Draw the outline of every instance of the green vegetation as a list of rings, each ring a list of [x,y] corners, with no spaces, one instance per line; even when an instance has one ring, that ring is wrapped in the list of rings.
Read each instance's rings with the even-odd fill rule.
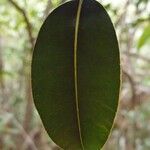
[[[30,79],[31,61],[33,47],[40,28],[43,22],[50,11],[64,1],[51,0],[0,0],[0,108],[0,149],[5,150],[43,150],[60,149],[54,145],[47,135],[43,128],[42,123],[33,104],[31,93]],[[131,1],[125,0],[120,1],[114,0],[99,1],[105,6],[112,19],[118,36],[121,55],[121,63],[123,71],[122,76],[123,81],[118,112],[112,132],[103,150],[139,150],[137,149],[146,150],[150,150],[150,130],[149,126],[150,118],[150,58],[150,51],[149,34],[146,34],[146,39],[144,32],[150,23],[150,2],[147,0],[135,0]],[[142,38],[142,46],[139,46],[139,44]]]
[[[40,115],[44,125],[53,141],[65,150],[97,150],[102,148],[106,141],[112,127],[117,109],[120,89],[120,60],[118,44],[113,26],[110,19],[105,10],[99,3],[93,0],[89,0],[81,2],[75,1],[68,2],[60,6],[53,11],[46,20],[43,25],[38,36],[33,55],[32,66],[32,79],[33,95],[36,107]]]

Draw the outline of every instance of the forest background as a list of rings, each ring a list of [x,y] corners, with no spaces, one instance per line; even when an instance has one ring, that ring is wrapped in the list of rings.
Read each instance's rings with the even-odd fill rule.
[[[31,92],[30,75],[32,54],[35,41],[40,28],[43,22],[48,15],[50,11],[66,1],[64,0],[0,0],[0,150],[60,150],[51,140],[44,129],[41,121],[34,105]],[[122,86],[119,106],[113,129],[109,138],[103,149],[104,150],[150,150],[150,0],[98,0],[105,7],[112,19],[116,30],[119,42],[121,56],[122,76]]]

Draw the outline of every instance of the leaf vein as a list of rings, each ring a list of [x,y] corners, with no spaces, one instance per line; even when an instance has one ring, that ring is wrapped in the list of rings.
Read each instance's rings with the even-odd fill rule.
[[[78,38],[79,24],[81,11],[83,0],[79,0],[79,2],[78,6],[76,19],[75,30],[74,45],[74,76],[75,92],[76,107],[77,115],[78,127],[80,140],[82,148],[84,150],[83,139],[82,140],[81,128],[80,119],[79,110],[79,106],[78,91],[78,86],[77,79],[78,81],[77,70],[77,52],[78,42]]]

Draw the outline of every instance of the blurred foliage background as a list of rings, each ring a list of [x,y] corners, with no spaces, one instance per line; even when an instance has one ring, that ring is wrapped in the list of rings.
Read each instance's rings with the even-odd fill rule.
[[[0,150],[60,150],[51,140],[48,136],[42,125],[42,123],[34,106],[31,92],[30,77],[31,61],[34,44],[39,30],[44,20],[52,9],[65,2],[65,0],[0,0]],[[121,55],[122,77],[122,85],[120,99],[117,116],[110,137],[102,150],[150,150],[150,0],[100,0],[101,4],[103,4],[111,17],[115,27],[119,41]]]

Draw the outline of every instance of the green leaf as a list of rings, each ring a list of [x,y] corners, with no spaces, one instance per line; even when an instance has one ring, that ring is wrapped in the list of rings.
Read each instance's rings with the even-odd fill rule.
[[[11,76],[12,78],[13,74],[13,73],[9,71],[6,71],[0,70],[0,78],[1,80],[2,76],[6,76],[4,75]]]
[[[65,150],[96,150],[102,148],[107,139],[113,124],[114,118],[117,110],[120,85],[120,64],[118,44],[114,28],[108,15],[104,8],[97,2],[93,0],[84,0],[83,2],[71,1],[64,4],[55,9],[49,16],[44,23],[39,33],[33,54],[32,67],[32,87],[34,102],[42,120],[46,130],[53,141]]]
[[[139,50],[145,43],[146,45],[146,43],[150,38],[150,25],[148,25],[144,30],[138,42],[138,46]]]

